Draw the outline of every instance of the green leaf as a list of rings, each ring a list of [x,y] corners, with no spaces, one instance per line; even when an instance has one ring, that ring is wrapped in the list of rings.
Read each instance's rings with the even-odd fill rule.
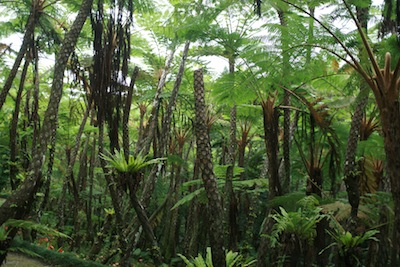
[[[189,202],[194,198],[204,192],[205,192],[205,190],[203,186],[202,188],[200,188],[191,193],[188,194],[182,198],[178,201],[177,202],[171,209],[172,210],[176,209],[176,208]]]
[[[34,230],[40,233],[47,235],[52,235],[55,237],[66,238],[70,239],[71,238],[67,235],[56,230],[41,224],[26,220],[22,220],[10,219],[3,224],[11,227],[22,228],[28,230]]]

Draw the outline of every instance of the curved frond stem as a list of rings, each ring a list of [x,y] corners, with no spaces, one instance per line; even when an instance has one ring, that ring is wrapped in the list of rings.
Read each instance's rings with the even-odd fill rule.
[[[400,82],[400,78],[398,78],[398,77],[400,73],[400,59],[399,59],[393,73],[392,80],[390,86],[390,88],[392,88],[396,86],[396,80],[397,82],[397,87],[398,87]]]
[[[281,0],[284,2],[292,6],[311,17],[314,20],[323,27],[323,29],[327,31],[339,44],[345,51],[349,56],[357,67],[361,69],[362,69],[361,65],[359,63],[339,37],[331,30],[330,30],[328,26],[327,26],[320,20],[313,15],[308,11],[297,5],[288,1],[289,0]]]
[[[309,46],[322,49],[334,55],[340,59],[344,61],[348,64],[354,69],[362,75],[362,73],[358,71],[357,65],[353,62],[347,59],[334,50],[322,45],[305,43],[306,44],[296,45],[298,46],[293,46],[290,48],[295,48],[305,46]],[[345,50],[346,54],[348,54],[347,50],[346,52]],[[366,77],[370,78],[368,76],[368,75]]]
[[[359,73],[360,73],[370,86],[374,86],[368,75],[358,61],[352,54],[346,46],[341,40],[338,36],[337,36],[321,21],[309,12],[301,7],[297,5],[286,0],[281,0],[284,2],[292,6],[311,17],[313,19],[319,24],[336,40],[353,62],[352,67]],[[366,38],[363,34],[362,30],[359,29],[362,38],[364,43],[367,48],[368,53],[373,53]],[[355,18],[354,18],[355,20],[358,25],[357,27],[361,27]],[[355,16],[352,13],[349,8],[349,11],[353,17]],[[372,54],[372,56],[371,60],[375,60],[375,59]]]
[[[363,42],[365,48],[371,61],[371,63],[375,72],[377,78],[378,86],[380,88],[376,88],[375,86],[372,86],[371,89],[375,89],[384,88],[384,79],[377,62],[371,47],[363,30],[360,24],[357,19],[354,15],[350,8],[349,4],[344,0],[342,0],[352,19],[355,23],[357,27],[357,29]]]
[[[62,2],[60,0],[56,0],[51,2],[50,2],[46,5],[43,6],[43,10],[44,9],[59,2]]]

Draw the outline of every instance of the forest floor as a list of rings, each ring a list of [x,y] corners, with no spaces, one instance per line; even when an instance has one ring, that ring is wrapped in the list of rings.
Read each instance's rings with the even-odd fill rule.
[[[46,264],[40,261],[23,255],[18,253],[8,253],[6,260],[2,267],[51,267],[50,265],[46,265]]]

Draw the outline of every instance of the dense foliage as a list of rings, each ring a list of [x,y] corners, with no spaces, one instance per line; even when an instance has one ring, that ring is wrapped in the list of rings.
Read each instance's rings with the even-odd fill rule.
[[[49,263],[91,266],[398,266],[400,262],[400,46],[400,0],[375,1],[341,0],[300,1],[292,0],[267,1],[205,0],[194,1],[98,0],[65,1],[28,0],[0,2],[0,11],[5,15],[0,21],[0,218],[0,265],[9,251],[17,249],[34,256],[45,257]]]

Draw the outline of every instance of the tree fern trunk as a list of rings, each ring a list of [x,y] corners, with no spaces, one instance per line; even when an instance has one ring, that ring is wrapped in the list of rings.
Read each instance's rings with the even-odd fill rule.
[[[92,5],[92,0],[84,0],[77,16],[70,30],[66,35],[56,59],[53,82],[48,106],[45,113],[43,125],[40,132],[39,147],[34,152],[30,169],[30,173],[19,190],[15,191],[0,208],[0,225],[4,223],[6,220],[15,216],[17,212],[28,211],[33,201],[35,194],[41,185],[41,173],[44,155],[46,151],[49,140],[56,134],[57,124],[57,115],[63,89],[63,85],[64,71],[66,67],[68,59],[74,48],[84,23],[88,15]]]
[[[228,166],[226,174],[226,182],[225,187],[227,199],[226,200],[227,220],[229,229],[228,244],[229,250],[235,251],[237,250],[238,236],[238,228],[237,217],[238,213],[237,206],[237,200],[233,188],[233,182],[235,161],[236,145],[236,111],[237,109],[235,104],[231,109],[230,116],[230,136],[228,149],[228,153],[227,164]]]
[[[94,176],[94,170],[96,162],[96,135],[93,139],[93,144],[92,144],[90,160],[89,173],[89,194],[88,198],[86,211],[87,223],[87,237],[86,239],[91,242],[94,241],[94,234],[95,232],[92,219],[93,205],[93,198]]]
[[[76,18],[72,25],[70,31],[66,34],[60,50],[56,57],[56,61],[54,69],[54,75],[50,98],[47,109],[45,113],[43,125],[40,132],[39,139],[39,147],[34,149],[29,173],[19,190],[15,191],[4,203],[0,208],[0,225],[11,218],[17,217],[21,218],[29,211],[33,203],[36,193],[42,184],[42,169],[44,157],[48,143],[56,134],[57,126],[58,110],[63,90],[63,83],[64,73],[67,63],[69,57],[75,47],[78,38],[84,23],[88,15],[92,5],[92,0],[84,0]],[[4,104],[3,91],[0,100],[0,107]]]
[[[359,180],[359,176],[357,173],[357,169],[355,159],[359,139],[361,122],[364,115],[364,110],[368,102],[368,94],[363,97],[357,105],[352,119],[348,141],[346,150],[346,154],[344,170],[344,180],[346,185],[346,189],[348,194],[349,202],[351,206],[351,215],[353,222],[357,218],[358,210],[360,199]],[[368,15],[369,11],[369,7],[365,8],[356,7],[357,18],[363,30],[367,31]],[[361,80],[360,90],[361,94],[365,93],[365,90],[367,90],[365,82]],[[359,54],[363,53],[362,49],[359,49]]]
[[[11,161],[10,168],[10,173],[9,171],[11,189],[14,190],[16,189],[18,185],[16,179],[18,171],[17,164],[17,153],[18,155],[17,146],[17,132],[19,116],[21,106],[22,94],[24,88],[27,71],[31,60],[26,60],[23,69],[21,76],[21,79],[15,102],[15,108],[12,117],[10,128],[10,163]]]
[[[291,166],[290,157],[290,150],[291,116],[291,112],[289,108],[291,102],[290,100],[291,94],[285,89],[284,94],[283,104],[285,107],[283,117],[284,121],[283,128],[283,142],[282,146],[283,152],[283,158],[284,174],[282,177],[282,189],[286,193],[288,193],[290,188]],[[286,16],[284,11],[278,9],[278,15],[280,20],[281,32],[282,58],[282,75],[283,79],[286,79],[286,83],[288,84],[287,80],[290,75],[290,56],[288,50],[289,47],[287,37],[288,33]]]
[[[130,150],[129,142],[129,119],[131,106],[134,87],[136,80],[137,77],[139,73],[139,68],[135,66],[133,73],[132,72],[131,82],[126,100],[125,102],[123,114],[123,120],[122,124],[123,134],[122,133],[123,141],[123,146],[125,159],[128,163],[129,154]]]
[[[175,108],[176,102],[180,87],[183,76],[188,53],[190,45],[189,40],[185,44],[181,61],[178,72],[171,95],[168,104],[167,108],[164,114],[163,119],[160,144],[158,153],[157,157],[164,157],[169,145],[168,139],[170,134],[172,116]],[[142,200],[144,207],[148,207],[156,182],[161,171],[161,165],[155,164],[152,169],[146,182],[143,189]],[[171,62],[167,63],[171,65]]]
[[[275,98],[271,96],[266,100],[263,100],[261,104],[263,111],[265,142],[268,161],[267,160],[269,183],[269,193],[268,197],[270,200],[277,196],[281,196],[282,192],[279,177],[278,148],[278,140],[279,128],[278,130],[279,114],[275,106]],[[268,252],[272,258],[272,252],[270,251],[269,240],[266,236],[271,232],[274,223],[270,215],[271,209],[267,209],[263,225],[261,230],[262,236],[260,241],[260,245],[258,249],[257,266],[262,267],[267,266],[267,258]]]
[[[8,93],[12,85],[14,79],[17,73],[22,60],[29,46],[32,41],[34,30],[37,22],[42,12],[38,12],[33,5],[32,9],[25,27],[26,28],[23,40],[19,51],[9,75],[8,76],[6,81],[0,94],[0,111],[5,101]]]
[[[194,85],[195,107],[196,116],[195,121],[195,129],[197,150],[196,155],[199,165],[200,170],[208,201],[208,207],[210,223],[209,231],[211,248],[212,249],[214,266],[225,266],[224,236],[223,223],[223,213],[220,194],[219,195],[216,179],[213,170],[212,154],[209,135],[206,122],[206,111],[204,91],[203,73],[201,69],[194,72]]]
[[[158,113],[161,101],[160,97],[163,89],[165,85],[167,75],[171,65],[175,51],[176,50],[172,50],[166,62],[165,67],[159,80],[155,95],[153,99],[152,108],[148,124],[144,131],[143,139],[139,141],[136,147],[135,154],[136,155],[140,153],[140,151],[143,155],[147,155],[150,149],[151,143],[155,136],[155,132],[158,119]]]
[[[364,114],[364,110],[367,104],[368,100],[368,96],[364,96],[357,105],[354,113],[352,118],[349,135],[347,143],[345,160],[344,173],[344,181],[346,185],[346,189],[348,194],[349,202],[351,206],[351,215],[354,219],[357,217],[360,198],[359,187],[359,176],[357,173],[356,162],[355,162],[358,143],[360,132],[360,128],[362,120]]]

